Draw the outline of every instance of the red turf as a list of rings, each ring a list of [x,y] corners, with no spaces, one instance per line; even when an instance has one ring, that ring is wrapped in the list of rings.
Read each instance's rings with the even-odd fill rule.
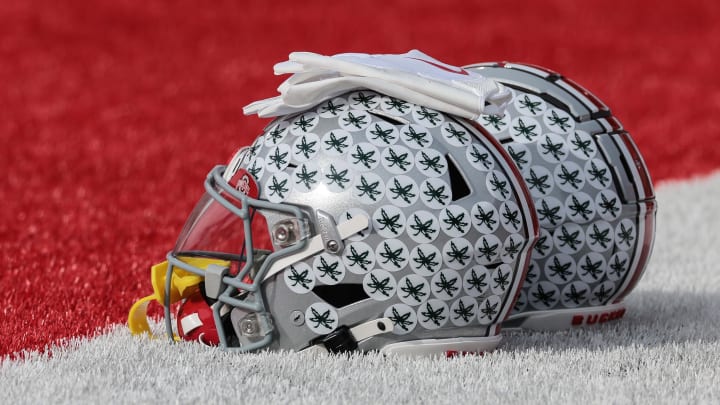
[[[720,45],[720,2],[691,0],[677,3],[606,1],[592,5],[577,1],[525,2],[410,1],[389,2],[248,2],[108,1],[88,2],[0,2],[0,171],[5,179],[0,187],[0,276],[2,319],[0,326],[0,356],[25,349],[37,349],[66,337],[88,334],[111,323],[124,323],[128,308],[136,298],[149,293],[148,265],[161,260],[172,244],[186,216],[202,191],[201,182],[207,171],[256,135],[264,121],[240,115],[243,104],[272,95],[282,79],[272,76],[272,64],[285,59],[289,51],[398,53],[416,47],[442,60],[458,65],[491,60],[525,61],[558,70],[593,91],[611,107],[636,139],[656,181],[705,173],[720,166],[720,120],[720,81],[716,72]]]

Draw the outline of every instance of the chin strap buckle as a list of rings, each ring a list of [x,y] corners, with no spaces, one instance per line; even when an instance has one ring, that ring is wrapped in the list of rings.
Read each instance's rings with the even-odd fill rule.
[[[374,336],[390,332],[393,330],[393,322],[388,318],[380,318],[375,320],[369,321],[351,328],[344,325],[340,326],[334,331],[313,341],[311,346],[301,351],[309,351],[334,353],[345,353],[357,350],[359,342]]]
[[[229,271],[229,267],[215,264],[210,264],[206,267],[205,280],[205,292],[208,297],[215,300],[218,298],[222,291],[226,286],[223,281],[223,277],[227,275]]]
[[[356,339],[347,326],[344,325],[339,327],[329,334],[322,337],[317,340],[319,344],[322,344],[329,353],[342,353],[354,351],[359,347]]]

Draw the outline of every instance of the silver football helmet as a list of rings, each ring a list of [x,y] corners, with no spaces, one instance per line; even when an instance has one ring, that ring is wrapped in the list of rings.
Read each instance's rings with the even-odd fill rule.
[[[504,116],[484,115],[478,121],[484,134],[492,136],[501,143],[521,172],[532,196],[541,228],[538,241],[534,248],[526,279],[512,313],[503,326],[536,329],[559,329],[580,325],[600,323],[621,317],[625,314],[623,299],[637,284],[643,273],[653,246],[656,204],[650,176],[639,152],[630,136],[604,103],[582,87],[554,72],[535,66],[510,63],[483,63],[464,67],[504,84],[513,91],[513,101],[508,107]]]
[[[154,295],[136,303],[130,318],[131,330],[146,330],[142,318],[149,299],[164,303],[168,335],[176,333],[170,320],[176,314],[179,336],[240,351],[266,349],[343,351],[359,349],[417,353],[480,352],[492,349],[499,341],[500,324],[509,316],[521,288],[538,232],[536,212],[517,167],[493,136],[477,129],[477,123],[370,91],[355,91],[326,101],[309,110],[278,118],[249,146],[241,149],[227,166],[213,168],[205,183],[206,192],[191,215],[167,261],[153,269]],[[183,302],[175,314],[173,304]]]

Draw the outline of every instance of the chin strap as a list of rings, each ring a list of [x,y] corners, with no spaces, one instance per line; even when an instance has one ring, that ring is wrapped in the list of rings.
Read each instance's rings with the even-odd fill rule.
[[[197,275],[179,268],[174,268],[170,284],[170,291],[165,290],[168,262],[164,261],[151,267],[151,280],[153,288],[153,294],[142,298],[135,302],[129,311],[128,320],[128,325],[132,335],[147,333],[150,337],[154,337],[149,326],[147,315],[148,306],[153,301],[157,301],[160,305],[164,305],[166,294],[170,296],[169,300],[171,304],[175,303],[183,299],[188,297],[197,291],[197,286],[203,281],[203,277]],[[229,262],[216,259],[204,258],[187,257],[181,259],[190,265],[200,268],[206,268],[209,266],[213,266],[225,267],[229,266]]]
[[[368,338],[382,334],[388,333],[393,330],[393,322],[388,318],[381,318],[363,323],[350,328],[344,325],[339,327],[334,331],[329,334],[315,340],[312,345],[300,351],[304,352],[325,353],[341,353],[355,351],[358,347],[358,343]]]

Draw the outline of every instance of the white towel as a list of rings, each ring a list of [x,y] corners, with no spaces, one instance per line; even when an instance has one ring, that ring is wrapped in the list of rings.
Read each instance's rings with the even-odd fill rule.
[[[498,82],[462,68],[443,63],[417,50],[402,54],[374,54],[350,53],[328,56],[306,52],[294,52],[289,55],[289,60],[275,65],[275,74],[293,74],[277,88],[281,96],[255,101],[244,108],[245,115],[256,114],[262,117],[278,116],[305,110],[326,100],[355,89],[370,89],[397,98],[450,114],[475,120],[482,114],[502,114],[511,97],[510,91]]]

